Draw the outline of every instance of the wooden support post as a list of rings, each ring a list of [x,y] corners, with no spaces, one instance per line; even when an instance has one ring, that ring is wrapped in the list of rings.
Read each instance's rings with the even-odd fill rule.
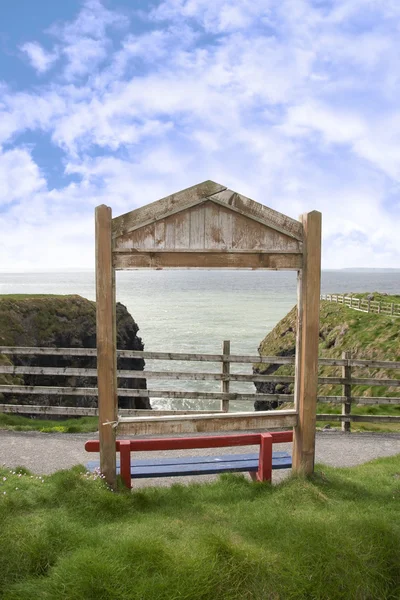
[[[380,314],[381,312],[381,303],[380,301],[378,302],[377,313]]]
[[[130,440],[119,440],[120,460],[120,471],[121,477],[125,485],[129,489],[131,489],[131,451]]]
[[[367,312],[369,313],[371,308],[371,301],[369,297],[368,300],[368,308]]]
[[[342,404],[342,415],[347,415],[351,414],[351,366],[342,366],[342,377],[350,382],[343,384],[343,395],[346,399]],[[343,432],[351,432],[351,423],[349,422],[342,421],[341,428]],[[342,353],[342,359],[351,359],[351,353],[347,351]]]
[[[260,441],[259,466],[256,476],[257,481],[271,481],[272,477],[272,452],[273,438],[270,433],[262,433]]]
[[[391,315],[394,315],[394,303],[391,303]]]
[[[229,377],[230,371],[230,362],[223,360],[222,365],[222,375]],[[222,381],[221,388],[222,393],[229,393],[230,389],[230,383],[229,379]],[[230,355],[230,341],[226,339],[223,343],[223,355]],[[224,398],[221,402],[221,409],[224,413],[229,411],[229,400]]]
[[[316,416],[318,377],[319,317],[319,306],[321,263],[321,213],[314,211],[301,216],[304,235],[303,244],[303,264],[302,275],[299,274],[298,299],[298,326],[296,346],[296,365],[295,404],[298,415],[298,423],[294,430],[293,459],[293,470],[306,475],[310,474],[314,471]]]
[[[116,322],[115,315],[116,306],[115,297],[115,272],[112,265],[111,208],[101,205],[96,208],[95,216],[96,230],[96,308],[97,330],[97,363],[98,385],[99,428],[100,450],[100,468],[108,484],[114,489],[116,484],[116,439],[115,428],[110,424],[117,420]]]

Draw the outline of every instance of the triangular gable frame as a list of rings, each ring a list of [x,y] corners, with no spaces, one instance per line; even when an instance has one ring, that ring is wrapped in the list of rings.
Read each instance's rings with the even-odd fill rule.
[[[112,219],[111,208],[103,205],[96,208],[96,281],[97,349],[100,461],[101,470],[109,484],[114,488],[116,484],[116,424],[118,420],[115,294],[115,270],[129,268],[218,268],[295,269],[298,273],[298,304],[295,381],[295,409],[290,416],[290,423],[294,421],[293,470],[310,475],[314,470],[316,409],[318,376],[319,309],[321,257],[321,213],[314,211],[303,215],[297,221],[212,181],[206,181],[192,187]],[[174,214],[184,218],[193,210],[210,204],[237,215],[237,219],[258,224],[282,243],[275,246],[250,243],[246,249],[246,241],[238,247],[183,247],[169,242],[162,248],[149,248],[134,244],[135,233],[168,220],[174,224]],[[164,429],[159,417],[145,418],[147,433],[169,432],[171,420],[166,419]],[[192,431],[207,431],[206,421],[211,415],[191,416]],[[277,422],[277,411],[257,413],[272,424]],[[226,413],[225,419],[237,423],[242,413]],[[246,425],[248,414],[243,412],[243,429]]]
[[[301,223],[212,181],[207,181],[112,219],[113,265],[115,269],[149,268],[210,268],[301,269],[303,231]],[[191,227],[199,228],[199,217],[206,219],[202,242],[197,234],[194,245],[189,239]],[[179,240],[175,240],[175,228],[179,234]],[[217,223],[220,212],[222,223]],[[205,214],[213,214],[207,219]]]

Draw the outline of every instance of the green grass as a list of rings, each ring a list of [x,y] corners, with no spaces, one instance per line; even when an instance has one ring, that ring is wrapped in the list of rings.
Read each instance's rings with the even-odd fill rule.
[[[293,477],[278,486],[251,483],[241,476],[225,475],[215,484],[150,488],[132,493],[110,493],[100,479],[95,480],[79,467],[43,478],[34,477],[22,469],[14,474],[0,469],[0,597],[4,600],[82,600],[190,600],[271,600],[316,599],[393,600],[400,597],[400,460],[399,456],[380,460],[352,469],[317,468],[316,476],[309,480]]]
[[[93,432],[98,430],[98,417],[82,417],[74,419],[53,420],[47,419],[33,419],[17,415],[11,414],[0,413],[0,429],[19,431],[37,431],[49,433],[59,432],[66,433],[84,433]]]

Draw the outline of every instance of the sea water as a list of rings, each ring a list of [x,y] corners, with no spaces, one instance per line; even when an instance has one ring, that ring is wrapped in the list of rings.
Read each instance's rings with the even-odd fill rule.
[[[296,272],[249,271],[165,270],[159,271],[141,270],[117,272],[117,300],[125,305],[138,324],[146,350],[153,351],[196,353],[222,353],[222,340],[231,340],[231,353],[257,355],[258,347],[263,338],[296,303]],[[95,281],[93,271],[57,273],[0,273],[0,294],[78,294],[91,300],[95,300]],[[346,293],[378,290],[389,293],[400,293],[400,271],[383,272],[323,271],[320,293]],[[177,390],[220,391],[220,382],[208,381],[154,380],[148,381],[148,388],[158,390],[166,389]],[[220,372],[221,365],[210,363],[182,363],[175,361],[147,361],[146,368],[150,370],[191,370]],[[157,400],[152,406],[171,408],[219,408],[219,403],[207,401],[181,401]],[[253,384],[231,382],[231,391],[255,392]],[[231,410],[251,410],[252,403],[231,402]],[[251,365],[232,365],[232,372],[251,373]]]

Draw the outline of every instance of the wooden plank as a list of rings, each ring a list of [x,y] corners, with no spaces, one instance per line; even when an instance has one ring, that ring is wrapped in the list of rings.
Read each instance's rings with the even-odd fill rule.
[[[367,378],[352,378],[351,381],[352,385],[368,385],[379,386],[400,387],[400,379],[389,379]]]
[[[174,218],[175,238],[174,249],[188,249],[190,246],[190,213],[183,211],[176,214]]]
[[[77,356],[96,356],[98,351],[94,348],[64,348],[42,347],[12,347],[0,346],[0,354],[31,355],[61,355],[70,356],[68,355]]]
[[[202,268],[209,269],[213,268],[242,269],[296,270],[302,269],[302,258],[300,254],[274,254],[258,252],[254,253],[248,252],[181,252],[153,252],[113,253],[113,267],[118,270],[129,269],[150,268],[154,269],[173,268],[183,269],[190,268]]]
[[[348,382],[343,385],[343,395],[345,396],[345,400],[342,404],[342,414],[346,416],[351,413],[351,366],[346,365],[342,367],[342,375]],[[349,433],[351,430],[351,426],[350,421],[342,421],[342,431]],[[342,353],[342,358],[346,360],[351,358],[351,353],[347,351]]]
[[[193,416],[149,418],[136,419],[124,418],[119,420],[117,428],[119,434],[152,435],[164,434],[201,433],[224,431],[232,431],[286,427],[294,427],[297,423],[297,414],[294,410],[290,411],[275,410],[277,411],[261,411],[257,413],[226,413],[207,416]]]
[[[114,218],[112,221],[112,236],[115,238],[148,224],[192,206],[196,205],[200,200],[225,189],[226,187],[211,181],[206,181],[178,192]]]
[[[221,234],[219,219],[220,209],[219,205],[212,202],[208,202],[204,204],[205,216],[205,226],[204,230],[205,234],[205,249],[210,250],[226,249],[223,245],[223,237]]]
[[[189,247],[192,251],[195,250],[201,250],[205,248],[205,211],[204,204],[191,208],[190,213],[190,234]]]
[[[96,228],[96,313],[97,335],[97,358],[100,454],[101,471],[107,482],[114,489],[116,485],[116,472],[115,429],[104,424],[108,422],[117,421],[117,380],[116,357],[115,286],[115,274],[112,264],[112,251],[111,228],[112,219],[111,209],[103,205],[96,208],[95,216]]]
[[[299,417],[297,426],[295,430],[293,450],[293,467],[295,471],[308,475],[314,471],[315,449],[315,433],[318,378],[318,355],[321,263],[321,213],[314,211],[302,216],[302,221],[304,232],[304,251],[300,309],[302,314],[300,318],[301,326],[300,360],[298,366],[298,373],[299,381],[297,390],[298,398],[297,408]]]
[[[116,372],[119,379],[157,379],[194,380],[203,381],[208,380],[221,381],[226,378],[226,375],[208,372],[166,371],[140,371],[120,370]],[[66,368],[46,367],[12,366],[0,366],[0,373],[7,374],[21,374],[42,375],[73,376],[98,377],[95,369]],[[318,385],[345,385],[345,384],[388,387],[400,387],[400,379],[360,378],[354,378],[348,379],[341,377],[318,377]],[[261,381],[277,383],[290,383],[296,380],[294,376],[246,374],[229,374],[229,381],[246,381],[250,382]]]
[[[226,358],[221,354],[192,354],[180,353],[158,352],[145,351],[123,350],[118,350],[117,353],[119,357],[168,360],[208,362],[221,362],[225,360],[231,363],[255,363],[284,364],[294,364],[295,360],[294,356],[287,357],[283,356],[276,357],[253,355],[230,355]]]
[[[154,225],[154,244],[156,250],[161,250],[165,248],[166,229],[166,225],[164,220],[160,220],[162,221],[157,221]],[[114,245],[114,252],[116,251],[116,247]]]
[[[400,423],[400,416],[391,416],[383,415],[385,416],[367,415],[357,415],[353,414],[349,415],[327,414],[317,414],[317,421],[339,421],[348,420],[352,422],[364,422],[387,423]]]
[[[98,408],[80,407],[48,406],[32,405],[0,404],[0,413],[33,414],[41,415],[46,414],[68,416],[98,416]],[[219,414],[221,411],[203,410],[179,410],[137,409],[118,409],[119,416],[151,416],[182,415],[209,414]]]
[[[224,354],[195,354],[160,352],[125,350],[117,350],[118,356],[129,358],[136,358],[185,361],[214,362],[221,362],[225,360],[231,363],[260,363],[283,364],[294,364],[295,357],[287,357],[281,356],[277,357],[253,355],[230,355],[224,359]]]
[[[263,224],[297,240],[302,241],[303,237],[303,229],[300,222],[295,220],[251,199],[227,189],[220,192],[214,193],[209,199]]]
[[[19,394],[48,395],[54,395],[61,396],[65,395],[70,396],[97,396],[97,388],[88,388],[66,387],[46,386],[0,385],[0,393]]]
[[[221,392],[224,394],[229,394],[230,383],[229,379],[230,371],[230,365],[229,361],[224,360],[222,364],[222,374],[223,378],[221,384]],[[223,343],[223,356],[228,357],[230,353],[230,341],[226,339]],[[229,411],[229,400],[226,396],[221,402],[221,409],[224,413]]]
[[[139,397],[158,398],[181,399],[218,400],[254,401],[259,400],[281,400],[289,402],[293,401],[293,396],[284,394],[253,394],[231,393],[228,394],[215,392],[180,391],[118,388],[118,397]],[[0,385],[0,393],[23,394],[43,395],[41,394],[63,396],[61,395],[72,396],[97,396],[97,388],[81,388],[33,386],[22,386]]]

